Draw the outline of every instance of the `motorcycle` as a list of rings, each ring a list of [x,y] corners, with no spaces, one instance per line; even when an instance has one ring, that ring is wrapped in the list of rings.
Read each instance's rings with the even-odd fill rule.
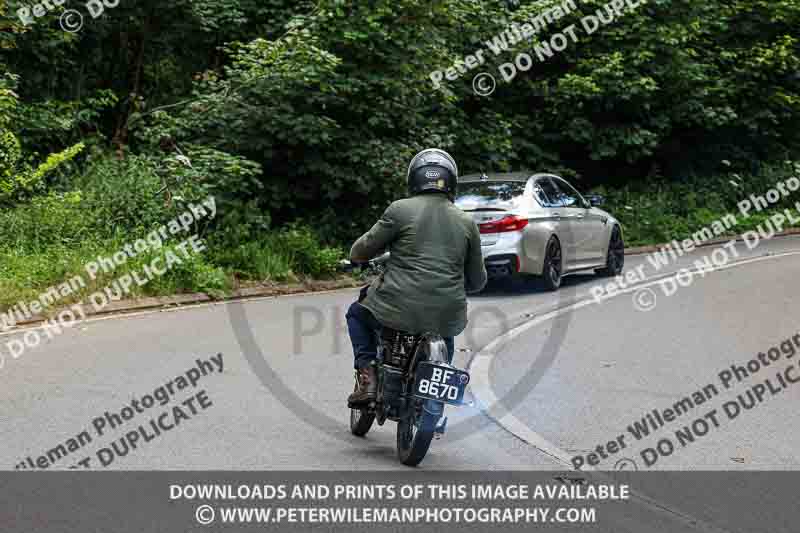
[[[400,462],[408,466],[417,466],[425,457],[433,439],[441,437],[446,429],[447,419],[444,415],[444,405],[463,405],[465,392],[470,379],[469,373],[452,365],[452,357],[442,337],[433,333],[413,334],[384,327],[377,334],[378,356],[373,362],[377,377],[377,391],[375,400],[364,406],[350,407],[350,432],[357,436],[365,436],[376,421],[380,427],[388,420],[397,422],[397,451]],[[369,274],[380,275],[384,272],[389,253],[368,263],[364,270]],[[343,270],[352,271],[359,267],[344,260]]]

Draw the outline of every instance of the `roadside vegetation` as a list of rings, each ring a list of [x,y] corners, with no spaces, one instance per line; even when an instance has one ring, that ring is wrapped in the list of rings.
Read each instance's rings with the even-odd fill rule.
[[[516,21],[521,23],[562,0],[505,2],[382,0],[376,2],[209,0],[121,3],[73,34],[59,29],[60,6],[27,27],[14,15],[23,1],[0,0],[0,273],[0,309],[36,296],[40,291],[82,271],[88,261],[111,254],[211,194],[218,200],[219,217],[195,230],[207,241],[208,251],[132,293],[136,296],[199,291],[222,295],[242,285],[332,277],[351,241],[372,224],[388,203],[404,194],[404,172],[409,159],[420,149],[437,145],[455,154],[463,173],[527,169],[559,172],[581,190],[605,194],[608,210],[623,221],[628,246],[682,239],[735,209],[738,201],[799,173],[794,162],[800,143],[800,58],[796,29],[800,23],[800,4],[794,2],[665,0],[647,3],[499,87],[489,98],[474,95],[470,73],[435,90],[429,76],[477,50]],[[537,41],[601,8],[605,1],[583,0],[579,8],[533,39]],[[96,281],[98,288],[154,259],[146,254]],[[489,62],[488,70],[533,48],[530,42],[513,45]],[[760,213],[742,221],[741,232],[756,226],[768,214]]]
[[[762,196],[771,188],[793,176],[800,177],[800,162],[784,161],[765,165],[757,172],[750,174],[731,172],[703,177],[689,177],[680,181],[671,181],[660,178],[627,185],[619,188],[595,187],[591,192],[604,195],[607,203],[603,208],[613,214],[624,225],[626,246],[635,246],[668,243],[674,239],[680,241],[730,214],[736,217],[738,224],[729,232],[730,236],[740,235],[761,226],[771,215],[790,208],[796,219],[800,219],[800,211],[797,206],[800,201],[800,193],[795,193],[761,211],[754,209],[745,216],[741,214],[737,204],[753,195]]]

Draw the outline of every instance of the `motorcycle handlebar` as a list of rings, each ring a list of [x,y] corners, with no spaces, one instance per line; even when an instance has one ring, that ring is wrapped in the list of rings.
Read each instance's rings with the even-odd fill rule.
[[[387,263],[390,256],[389,252],[386,253],[365,263],[356,263],[346,259],[341,261],[340,262],[340,269],[344,272],[351,272],[357,269],[367,269],[377,271]]]

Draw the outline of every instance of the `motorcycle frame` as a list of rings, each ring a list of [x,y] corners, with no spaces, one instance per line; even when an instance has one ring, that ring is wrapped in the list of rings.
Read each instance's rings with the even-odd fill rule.
[[[376,420],[379,426],[383,425],[387,419],[397,422],[406,418],[410,415],[409,400],[415,398],[410,392],[410,388],[414,382],[417,365],[422,361],[426,361],[448,365],[451,365],[451,358],[446,344],[441,336],[431,333],[427,333],[422,335],[413,348],[413,353],[405,370],[405,378],[403,382],[403,389],[398,398],[397,406],[400,416],[396,417],[388,415],[389,408],[396,405],[389,406],[383,402],[384,393],[383,344],[378,333],[378,356],[376,360],[376,372],[378,379],[376,400],[375,404]],[[442,416],[445,403],[433,401],[424,401],[422,405],[424,410],[432,415]],[[425,357],[423,349],[426,345],[428,349]]]

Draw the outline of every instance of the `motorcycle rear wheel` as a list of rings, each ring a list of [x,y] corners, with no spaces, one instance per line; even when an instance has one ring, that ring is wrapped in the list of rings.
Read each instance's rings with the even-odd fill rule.
[[[434,415],[421,408],[421,401],[416,408],[412,410],[412,414],[399,422],[397,429],[397,443],[398,457],[401,463],[407,466],[416,466],[423,460],[429,449],[437,423],[442,415]]]

